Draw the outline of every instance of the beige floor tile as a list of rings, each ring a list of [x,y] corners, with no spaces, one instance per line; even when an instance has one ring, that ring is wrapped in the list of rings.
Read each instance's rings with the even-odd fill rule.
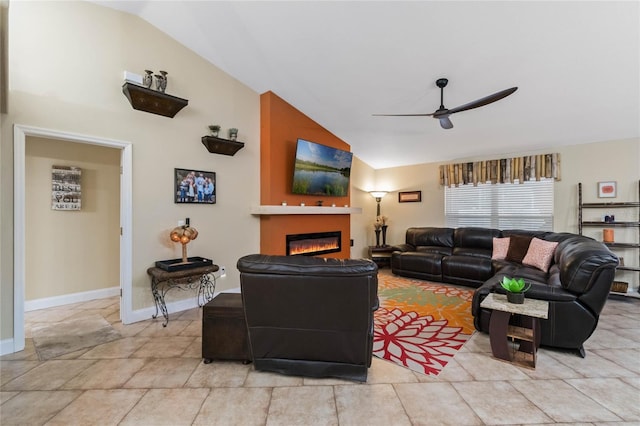
[[[263,371],[257,371],[253,368],[250,368],[249,372],[245,381],[245,387],[269,387],[292,386],[299,386],[303,385],[303,378],[298,376],[291,376],[282,374]]]
[[[550,355],[550,350],[542,347],[537,353],[536,369],[522,368],[521,371],[529,377],[533,379],[553,379],[576,378],[584,377],[581,374],[561,363],[557,359]],[[571,354],[571,356],[576,356],[575,354]]]
[[[191,425],[199,411],[203,402],[208,395],[210,391],[209,389],[150,389],[127,415],[119,425],[130,425],[134,426],[143,425],[152,425],[156,426],[165,425],[170,426]]]
[[[509,383],[538,407],[543,410],[546,415],[558,422],[589,422],[612,421],[618,421],[621,419],[602,406],[596,403],[590,398],[562,380],[533,380],[531,381],[514,381]]]
[[[44,424],[61,410],[68,405],[75,399],[80,396],[81,391],[29,391],[27,392],[22,392],[4,403],[1,408],[1,419],[0,423],[4,426],[15,425],[40,425]]]
[[[640,376],[636,377],[630,377],[620,378],[620,380],[638,389],[640,389]]]
[[[202,322],[198,320],[192,320],[188,326],[182,331],[178,335],[183,336],[200,337],[202,334]]]
[[[189,345],[183,353],[181,357],[188,358],[193,358],[202,359],[202,337],[196,337],[193,341],[193,343]]]
[[[458,352],[472,352],[491,353],[491,350],[489,338],[489,333],[475,332],[467,342],[463,346]]]
[[[272,389],[270,388],[214,388],[204,402],[200,411],[193,424],[195,426],[262,426],[266,424],[267,415]]]
[[[435,378],[430,376],[426,376],[421,374],[415,373],[416,376],[420,382],[428,382],[441,381],[448,382],[465,381],[469,381],[473,380],[473,376],[458,363],[455,356]]]
[[[638,393],[638,388],[631,385],[622,380],[615,378],[591,378],[589,379],[568,379],[566,382],[614,413],[625,421],[632,422],[640,422],[640,407]]]
[[[194,308],[182,312],[174,314],[175,315],[175,319],[179,320],[192,321],[197,321],[201,322],[202,318],[203,309],[201,308]]]
[[[520,368],[506,361],[496,359],[489,353],[465,353],[459,352],[455,357],[456,361],[476,380],[523,380],[529,378],[526,374],[522,372]]]
[[[83,355],[85,353],[91,349],[89,348],[85,348],[75,351],[60,355],[51,359],[64,360],[68,360],[77,359]]]
[[[597,328],[592,335],[584,344],[585,349],[591,350],[613,348],[639,348],[638,343],[617,333],[613,330],[609,330],[605,328]]]
[[[20,393],[20,392],[17,391],[9,392],[0,391],[0,405],[4,403]]]
[[[343,379],[334,378],[328,377],[320,378],[304,377],[303,380],[303,386],[322,386],[345,385],[357,385],[361,383],[359,382]]]
[[[365,386],[334,386],[339,423],[342,426],[353,426],[366,425],[370,426],[381,425],[385,426],[390,425],[398,426],[411,424],[410,420],[405,411],[392,385],[388,384],[377,384]]]
[[[82,372],[62,386],[61,389],[108,389],[121,388],[136,373],[144,366],[146,360],[140,359],[109,359],[107,360],[100,360]]]
[[[4,385],[15,378],[24,374],[42,363],[38,361],[24,361],[20,360],[12,361],[6,361],[2,360],[4,361],[0,361],[0,386]]]
[[[191,324],[191,321],[187,321],[173,320],[170,315],[170,320],[166,327],[163,327],[162,322],[164,321],[154,321],[147,327],[139,332],[137,336],[148,336],[159,337],[178,336],[188,326]]]
[[[201,361],[195,359],[175,358],[170,358],[166,359],[147,359],[145,365],[122,387],[127,388],[170,388],[181,387],[185,384],[200,362]]]
[[[77,311],[64,309],[65,308],[58,308],[56,309],[52,308],[50,309],[45,309],[37,311],[33,311],[29,313],[30,315],[25,314],[25,321],[32,323],[46,323],[59,322],[65,320],[69,318],[77,313]]]
[[[8,391],[17,390],[53,390],[57,389],[96,362],[92,360],[51,360],[42,363],[24,374],[2,386],[2,390]]]
[[[599,356],[615,363],[633,372],[637,375],[640,375],[640,351],[637,349],[605,349],[601,350],[594,350],[593,352]]]
[[[303,426],[320,425],[338,425],[338,420],[333,390],[331,386],[300,386],[296,387],[284,387],[274,388],[272,393],[267,420],[267,426],[272,425],[288,425],[293,426],[298,425]]]
[[[371,366],[369,369],[367,379],[367,383],[371,384],[386,383],[408,383],[417,382],[417,378],[412,371],[393,362],[373,357]]]
[[[152,339],[148,337],[127,337],[96,346],[86,352],[79,357],[82,359],[99,359],[122,358],[128,358],[136,351]]]
[[[53,426],[82,425],[92,426],[97,425],[117,425],[123,418],[135,405],[139,401],[146,391],[139,389],[129,389],[127,390],[120,389],[116,390],[87,390],[48,422],[47,425]]]
[[[179,357],[186,351],[188,347],[195,344],[195,338],[189,337],[172,336],[170,337],[156,337],[143,345],[135,352],[130,357],[143,358],[168,358]]]
[[[466,403],[450,383],[422,383],[412,384],[395,384],[394,388],[413,425],[482,425],[482,421]]]
[[[137,336],[141,331],[150,326],[151,322],[147,321],[143,321],[135,323],[125,325],[121,323],[123,322],[118,322],[111,324],[113,328],[117,330],[123,337],[128,337]]]
[[[210,388],[219,387],[240,387],[244,384],[251,367],[250,365],[244,365],[240,362],[236,361],[215,361],[207,365],[201,361],[184,386],[193,388],[204,387]]]
[[[621,366],[598,355],[592,351],[588,351],[584,359],[572,353],[568,353],[556,351],[549,351],[549,355],[555,358],[566,366],[572,368],[584,377],[625,377],[634,375],[631,371]]]
[[[547,423],[553,421],[508,382],[500,381],[482,381],[480,382],[462,382],[452,383],[453,386],[484,423],[494,425],[503,424]]]
[[[604,325],[600,324],[596,329],[596,332],[602,329],[632,328],[637,325],[637,318],[635,319],[627,313],[628,314],[623,314],[618,313],[612,314],[606,316],[607,321]],[[634,314],[636,315],[640,314],[640,312]]]

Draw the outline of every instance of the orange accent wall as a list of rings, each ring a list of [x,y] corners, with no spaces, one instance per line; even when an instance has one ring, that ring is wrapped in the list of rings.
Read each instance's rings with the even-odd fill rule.
[[[304,203],[308,206],[315,206],[318,201],[323,201],[323,206],[339,206],[350,205],[350,197],[323,197],[293,194],[292,189],[293,172],[297,139],[299,138],[340,149],[350,152],[350,146],[272,92],[267,92],[261,95],[261,142],[260,151],[261,201],[261,205],[280,205],[283,201],[292,206]],[[335,231],[342,231],[341,252],[328,254],[322,257],[350,258],[350,215],[262,215],[261,220],[260,250],[262,254],[286,255],[286,245],[285,238],[286,234]]]

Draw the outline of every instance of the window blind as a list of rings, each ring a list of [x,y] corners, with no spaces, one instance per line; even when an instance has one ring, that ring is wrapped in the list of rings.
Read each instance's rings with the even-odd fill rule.
[[[553,231],[554,179],[543,179],[539,181],[526,181],[522,184],[516,183],[507,183],[499,185],[483,184],[476,186],[468,185],[445,188],[445,208],[446,226],[451,227],[484,227],[502,229],[519,229]]]

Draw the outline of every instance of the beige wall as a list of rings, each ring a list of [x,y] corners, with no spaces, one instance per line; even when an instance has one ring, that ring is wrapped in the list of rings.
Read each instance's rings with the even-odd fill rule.
[[[120,287],[119,253],[120,201],[120,150],[92,145],[28,137],[25,152],[25,227],[26,237],[25,244],[26,258],[25,301],[112,287]],[[51,209],[51,173],[53,166],[73,166],[81,168],[81,211],[60,211]]]
[[[12,2],[10,6],[9,61],[9,114],[2,117],[1,182],[1,261],[2,271],[0,340],[13,336],[13,205],[12,201],[13,139],[13,123],[128,142],[132,143],[133,171],[133,309],[153,306],[146,269],[156,261],[180,257],[180,246],[169,241],[168,234],[181,218],[189,217],[200,233],[199,238],[189,245],[189,255],[209,257],[227,268],[227,277],[218,280],[218,289],[237,287],[240,279],[235,266],[238,257],[259,250],[259,220],[249,214],[249,206],[259,204],[259,95],[138,18],[87,2]],[[142,74],[144,69],[165,70],[169,73],[167,93],[190,100],[189,105],[173,119],[133,110],[121,90],[124,69]],[[176,167],[217,172],[217,204],[206,206],[173,204],[173,172]],[[209,153],[200,142],[209,124],[220,124],[225,132],[230,126],[239,128],[238,139],[247,144],[233,157]],[[181,292],[167,295],[167,301],[195,296]]]

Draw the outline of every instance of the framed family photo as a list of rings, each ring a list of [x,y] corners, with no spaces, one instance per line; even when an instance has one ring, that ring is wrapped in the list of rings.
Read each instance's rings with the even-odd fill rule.
[[[216,172],[187,169],[174,168],[174,203],[181,203],[206,204],[216,204]]]

